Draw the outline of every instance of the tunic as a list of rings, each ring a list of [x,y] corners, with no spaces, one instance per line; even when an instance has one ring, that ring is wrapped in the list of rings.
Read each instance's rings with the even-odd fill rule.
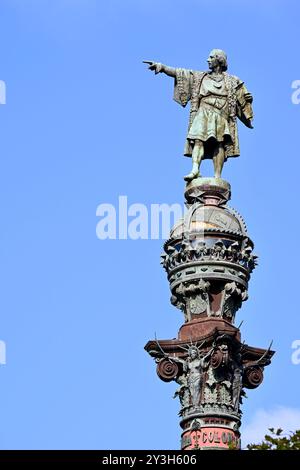
[[[249,127],[251,126],[250,120],[253,118],[253,114],[251,105],[252,97],[241,80],[224,72],[222,81],[216,81],[211,77],[209,72],[200,72],[183,69],[176,69],[174,96],[175,101],[184,106],[190,101],[191,103],[189,126],[184,153],[185,156],[191,156],[195,139],[201,140],[204,144],[204,158],[212,158],[217,141],[223,143],[225,150],[225,160],[229,157],[236,157],[240,154],[236,120],[236,116]]]

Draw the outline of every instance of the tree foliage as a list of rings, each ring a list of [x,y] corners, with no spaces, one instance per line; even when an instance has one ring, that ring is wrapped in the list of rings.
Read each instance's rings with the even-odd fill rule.
[[[295,432],[291,432],[288,434],[282,434],[284,430],[280,429],[269,428],[270,434],[265,435],[264,440],[259,444],[249,444],[247,447],[248,450],[300,450],[300,430],[296,430]]]

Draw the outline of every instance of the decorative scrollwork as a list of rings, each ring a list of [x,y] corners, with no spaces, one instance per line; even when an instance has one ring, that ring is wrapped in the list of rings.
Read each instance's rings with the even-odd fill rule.
[[[223,361],[223,355],[221,351],[220,350],[216,350],[212,355],[211,360],[211,365],[213,369],[218,369],[221,365]]]
[[[257,366],[250,366],[246,368],[245,368],[244,372],[243,379],[244,386],[250,389],[254,389],[256,388],[262,383],[263,379],[263,370],[261,367]]]
[[[175,379],[179,373],[179,369],[178,365],[174,362],[172,362],[168,359],[163,359],[158,363],[157,368],[157,373],[161,380],[165,382],[169,382]]]

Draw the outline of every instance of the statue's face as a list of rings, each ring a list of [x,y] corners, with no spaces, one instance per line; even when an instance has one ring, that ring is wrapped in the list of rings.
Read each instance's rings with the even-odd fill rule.
[[[190,353],[190,357],[193,359],[195,359],[197,356],[197,351],[194,349],[192,349]]]
[[[209,69],[211,70],[215,70],[214,69],[218,64],[219,63],[216,52],[213,50],[212,50],[207,60]]]

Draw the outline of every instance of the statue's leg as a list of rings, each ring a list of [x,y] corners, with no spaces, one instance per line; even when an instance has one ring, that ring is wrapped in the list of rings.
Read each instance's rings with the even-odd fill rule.
[[[195,141],[192,154],[192,169],[190,173],[183,178],[187,181],[189,181],[199,176],[200,176],[199,171],[201,161],[204,155],[204,147],[203,142],[199,140],[195,140]]]
[[[225,157],[225,151],[223,143],[217,143],[214,153],[213,157],[214,169],[214,174],[215,178],[221,178],[222,171],[224,163]]]

